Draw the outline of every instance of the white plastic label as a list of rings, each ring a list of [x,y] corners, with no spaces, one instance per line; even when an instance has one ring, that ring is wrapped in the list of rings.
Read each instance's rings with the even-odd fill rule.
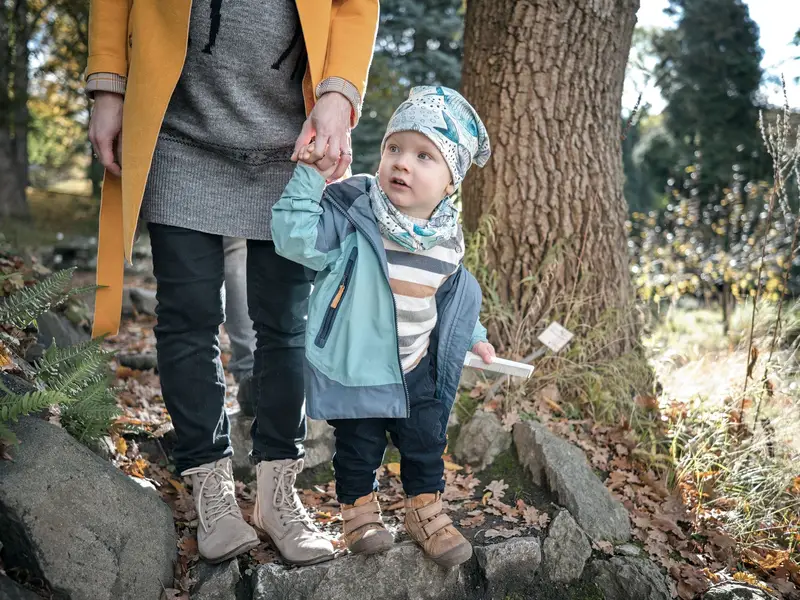
[[[556,353],[563,349],[571,340],[575,335],[556,322],[553,322],[537,337],[540,342],[551,350]]]
[[[525,378],[526,379],[530,377],[534,370],[533,366],[523,363],[508,360],[500,358],[495,358],[491,364],[487,364],[477,355],[471,352],[467,352],[464,363],[465,366],[482,370]]]

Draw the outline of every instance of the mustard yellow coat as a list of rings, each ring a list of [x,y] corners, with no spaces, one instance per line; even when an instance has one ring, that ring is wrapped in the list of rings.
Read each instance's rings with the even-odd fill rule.
[[[192,0],[91,0],[89,31],[89,54],[86,76],[96,73],[114,73],[128,77],[123,116],[121,158],[123,176],[119,179],[106,171],[102,192],[98,255],[97,284],[105,287],[97,291],[93,335],[114,334],[119,330],[122,300],[124,263],[132,261],[132,246],[146,182],[158,134],[169,102],[182,70],[186,54]],[[308,56],[308,66],[303,85],[307,113],[312,109],[315,99],[313,91],[319,82],[329,77],[340,77],[354,84],[363,98],[378,22],[378,0],[296,0]]]

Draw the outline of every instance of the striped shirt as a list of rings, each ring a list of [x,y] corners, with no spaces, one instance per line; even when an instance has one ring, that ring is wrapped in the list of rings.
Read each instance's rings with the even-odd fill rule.
[[[428,250],[415,252],[408,251],[396,243],[384,237],[383,241],[387,257],[390,284],[395,300],[397,316],[399,349],[403,371],[407,373],[413,369],[427,353],[431,334],[437,322],[437,311],[435,295],[440,286],[456,271],[464,255],[464,243],[460,228],[458,237]]]

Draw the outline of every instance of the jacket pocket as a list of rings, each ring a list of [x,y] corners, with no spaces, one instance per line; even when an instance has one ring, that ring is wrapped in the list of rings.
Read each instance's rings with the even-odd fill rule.
[[[338,313],[348,289],[353,270],[355,266],[358,253],[358,248],[356,245],[351,251],[346,263],[340,283],[328,306],[318,333],[315,340],[315,345],[320,348],[324,347],[327,341]]]

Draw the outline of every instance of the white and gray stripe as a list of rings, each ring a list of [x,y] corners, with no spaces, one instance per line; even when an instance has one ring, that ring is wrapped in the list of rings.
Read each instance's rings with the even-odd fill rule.
[[[430,336],[437,322],[437,315],[435,295],[438,289],[457,269],[464,255],[463,237],[459,229],[457,240],[451,240],[427,250],[411,252],[387,238],[383,238],[387,258],[391,287],[394,295],[397,311],[399,349],[404,373],[412,370],[426,354],[429,346]]]

